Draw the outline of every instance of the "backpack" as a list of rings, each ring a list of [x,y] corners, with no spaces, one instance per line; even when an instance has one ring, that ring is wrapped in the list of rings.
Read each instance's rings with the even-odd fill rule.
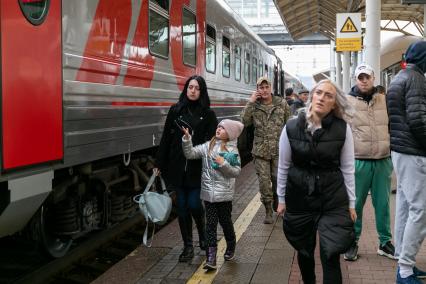
[[[172,201],[166,189],[164,181],[160,176],[155,173],[153,173],[148,182],[145,188],[144,192],[133,197],[134,202],[139,203],[139,208],[142,213],[145,217],[146,222],[146,226],[145,231],[143,237],[143,244],[148,247],[151,247],[154,234],[155,230],[155,224],[162,225],[166,223],[169,217],[171,211],[172,205]],[[149,191],[153,184],[157,176],[160,178],[161,185],[163,193],[161,194],[153,191]],[[147,240],[148,230],[149,221],[153,222],[154,226],[151,238],[151,242],[148,244]]]

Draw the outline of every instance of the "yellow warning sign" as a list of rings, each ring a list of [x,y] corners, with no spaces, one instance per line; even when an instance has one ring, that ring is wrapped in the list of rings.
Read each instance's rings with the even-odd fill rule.
[[[344,23],[340,31],[342,33],[349,33],[358,32],[358,31],[354,23],[350,17],[347,17],[347,18]]]
[[[361,38],[337,38],[336,41],[336,51],[358,51],[362,50],[362,42]]]
[[[335,40],[336,44],[336,51],[358,51],[362,49],[361,21],[361,13],[336,13],[336,36]]]

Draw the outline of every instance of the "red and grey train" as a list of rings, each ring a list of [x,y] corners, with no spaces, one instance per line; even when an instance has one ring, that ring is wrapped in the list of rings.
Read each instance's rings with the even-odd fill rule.
[[[175,103],[187,77],[198,73],[206,79],[213,108],[219,118],[236,118],[253,90],[258,76],[265,75],[272,79],[275,94],[282,94],[284,75],[279,57],[221,0],[0,0],[1,26],[1,160],[0,187],[0,237],[26,232],[42,244],[53,257],[60,257],[66,253],[73,239],[96,229],[106,228],[126,218],[133,207],[131,197],[144,185],[150,157],[158,146],[168,108]]]

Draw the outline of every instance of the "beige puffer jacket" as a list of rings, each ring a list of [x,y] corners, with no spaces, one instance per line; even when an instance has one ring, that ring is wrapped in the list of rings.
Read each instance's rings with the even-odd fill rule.
[[[355,113],[351,123],[351,127],[354,139],[355,153],[355,159],[382,159],[390,156],[390,146],[389,123],[385,95],[377,93],[375,93],[369,103],[359,97],[348,95],[349,100],[355,110]]]

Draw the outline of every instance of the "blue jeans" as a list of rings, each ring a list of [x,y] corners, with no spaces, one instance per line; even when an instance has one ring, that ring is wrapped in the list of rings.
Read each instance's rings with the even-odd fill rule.
[[[176,191],[177,210],[178,216],[179,225],[183,241],[185,247],[193,247],[192,234],[192,218],[194,218],[198,231],[200,244],[205,242],[205,222],[204,209],[202,203],[200,199],[200,188],[182,187],[173,187]]]

